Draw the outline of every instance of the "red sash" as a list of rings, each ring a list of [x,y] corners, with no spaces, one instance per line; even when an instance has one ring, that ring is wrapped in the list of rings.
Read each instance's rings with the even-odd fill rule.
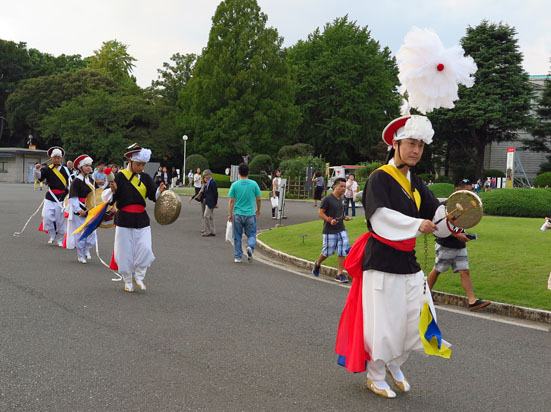
[[[145,206],[137,204],[130,204],[132,205],[128,205],[120,209],[121,210],[125,212],[132,213],[143,213],[145,210]]]
[[[371,359],[367,350],[366,352],[364,341],[362,296],[363,274],[362,266],[365,248],[367,242],[370,236],[374,237],[378,240],[396,249],[404,251],[413,251],[415,246],[415,238],[402,241],[392,241],[381,237],[371,232],[367,232],[358,238],[350,250],[347,257],[344,262],[343,266],[353,279],[352,285],[340,319],[337,335],[335,351],[339,355],[339,364],[346,367],[349,372],[362,372],[366,370],[366,362]]]
[[[58,195],[66,193],[66,191],[64,190],[54,189],[50,189],[52,193],[55,193],[53,194]]]

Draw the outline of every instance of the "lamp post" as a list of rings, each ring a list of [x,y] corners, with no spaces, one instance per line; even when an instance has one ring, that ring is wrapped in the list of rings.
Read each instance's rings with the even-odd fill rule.
[[[184,157],[182,175],[182,186],[185,186],[185,180],[187,176],[186,167],[186,148],[188,137],[187,135],[183,135],[182,140],[183,138],[184,144]]]

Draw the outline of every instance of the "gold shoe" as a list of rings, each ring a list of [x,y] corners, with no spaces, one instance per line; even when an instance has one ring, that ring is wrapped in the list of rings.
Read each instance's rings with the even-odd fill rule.
[[[124,288],[125,291],[128,292],[132,292],[134,291],[133,286],[134,285],[130,282],[131,283],[125,283]]]
[[[390,376],[394,384],[397,388],[403,392],[409,392],[411,388],[411,387],[408,381],[405,376],[403,381],[396,380],[388,366],[385,366],[387,374]]]
[[[394,398],[396,397],[396,393],[389,388],[390,389],[382,389],[377,387],[374,383],[374,382],[369,379],[368,378],[366,386],[369,390],[378,395],[385,398]]]

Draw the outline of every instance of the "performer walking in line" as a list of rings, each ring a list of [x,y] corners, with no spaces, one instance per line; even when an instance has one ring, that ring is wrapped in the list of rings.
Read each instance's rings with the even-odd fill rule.
[[[70,185],[70,174],[68,169],[62,163],[65,151],[60,147],[55,146],[48,149],[47,153],[51,160],[52,164],[42,166],[40,170],[40,182],[46,180],[49,189],[46,194],[42,212],[43,220],[39,230],[49,234],[48,244],[52,244],[56,243],[59,247],[63,247],[63,239],[66,228],[63,207],[63,201],[68,193],[68,189]]]
[[[70,204],[68,220],[68,229],[66,247],[71,249],[74,245],[77,250],[77,258],[78,262],[85,264],[87,263],[86,259],[91,259],[90,248],[96,244],[96,230],[82,240],[78,240],[82,234],[79,233],[74,235],[71,233],[85,222],[87,214],[86,199],[89,193],[95,191],[95,184],[93,179],[90,174],[91,173],[93,160],[88,155],[84,154],[75,159],[74,164],[74,168],[78,173],[72,183],[70,188],[69,199]]]
[[[118,271],[123,277],[125,291],[133,292],[133,281],[140,290],[147,290],[144,281],[147,269],[155,259],[152,249],[150,221],[146,210],[146,197],[155,202],[165,188],[164,182],[157,187],[153,180],[144,170],[146,163],[150,160],[151,150],[142,148],[135,144],[129,147],[129,151],[124,155],[129,161],[128,167],[120,171],[102,194],[102,200],[115,202],[118,210],[115,219],[114,261],[111,268]]]

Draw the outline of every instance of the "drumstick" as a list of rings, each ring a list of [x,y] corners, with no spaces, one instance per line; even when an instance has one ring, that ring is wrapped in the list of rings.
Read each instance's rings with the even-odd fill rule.
[[[458,203],[456,205],[456,209],[453,210],[442,218],[435,222],[435,225],[439,223],[443,220],[447,218],[453,220],[455,220],[467,211],[473,207],[476,207],[477,205],[476,201],[472,200],[471,201],[471,206],[470,206],[465,209],[464,210],[463,206]],[[458,209],[462,210],[458,216],[453,216],[453,213],[457,211]]]

